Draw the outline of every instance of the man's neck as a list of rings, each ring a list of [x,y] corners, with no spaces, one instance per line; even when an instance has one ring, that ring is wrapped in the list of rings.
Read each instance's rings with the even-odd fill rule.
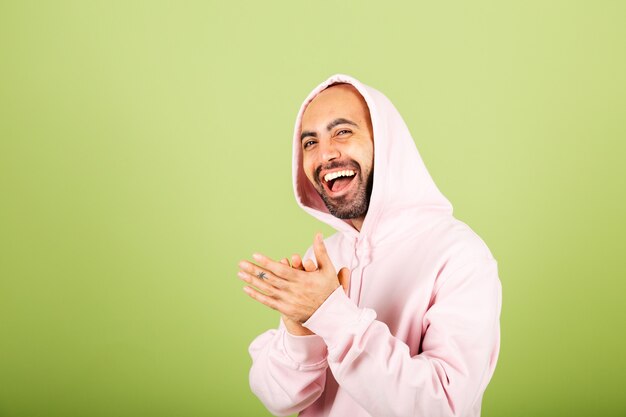
[[[352,224],[355,229],[360,232],[363,223],[365,218],[365,216],[361,217],[353,219],[350,220]]]

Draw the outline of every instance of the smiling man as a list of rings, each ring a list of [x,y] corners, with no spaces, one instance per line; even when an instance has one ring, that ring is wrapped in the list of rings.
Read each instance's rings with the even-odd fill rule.
[[[293,171],[295,198],[305,211],[338,230],[324,242],[318,233],[303,260],[298,254],[278,262],[260,254],[253,254],[254,261],[241,261],[239,275],[248,285],[243,289],[256,301],[281,313],[280,328],[260,334],[249,347],[253,362],[250,374],[251,389],[272,413],[280,415],[363,417],[368,416],[479,416],[483,394],[494,371],[499,351],[499,323],[501,291],[496,262],[485,244],[469,227],[452,217],[452,207],[433,182],[399,113],[384,95],[349,76],[334,75],[314,89],[302,105],[296,121],[293,146]]]
[[[341,219],[350,219],[355,228],[360,230],[368,208],[373,182],[373,135],[370,115],[365,101],[355,88],[349,84],[338,84],[323,91],[308,105],[303,115],[300,138],[302,149],[304,171],[308,179],[314,186],[332,215]]]

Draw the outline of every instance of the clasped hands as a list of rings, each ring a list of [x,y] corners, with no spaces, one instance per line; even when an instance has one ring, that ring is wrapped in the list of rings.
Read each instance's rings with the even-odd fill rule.
[[[349,268],[343,268],[337,273],[329,257],[321,234],[317,233],[314,239],[313,248],[317,262],[317,266],[309,259],[302,261],[299,255],[293,255],[291,259],[291,266],[286,258],[278,262],[260,254],[252,254],[256,264],[244,260],[239,263],[240,270],[237,275],[250,286],[242,288],[251,298],[281,313],[286,326],[290,332],[300,334],[312,334],[301,327],[323,303],[340,285],[347,291],[350,273]]]

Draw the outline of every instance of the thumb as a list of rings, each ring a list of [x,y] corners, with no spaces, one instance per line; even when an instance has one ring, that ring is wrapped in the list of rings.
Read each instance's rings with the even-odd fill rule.
[[[315,256],[317,263],[319,269],[334,268],[328,254],[324,243],[322,233],[318,233],[315,235],[313,247]]]
[[[350,278],[351,272],[348,268],[344,267],[342,268],[341,268],[338,274],[338,279],[340,284],[343,288],[347,295],[349,288]]]

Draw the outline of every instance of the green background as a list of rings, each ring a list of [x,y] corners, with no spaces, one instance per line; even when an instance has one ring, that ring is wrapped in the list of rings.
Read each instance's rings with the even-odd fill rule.
[[[483,416],[626,416],[625,269],[626,1],[463,1],[375,2],[5,1],[0,1],[0,416],[269,416],[248,388],[248,345],[257,334],[277,324],[278,315],[247,298],[236,275],[238,261],[258,250],[275,258],[306,250],[316,231],[331,232],[298,209],[291,191],[291,134],[298,106],[311,89],[332,73],[347,73],[384,92],[400,110],[436,183],[455,206],[455,214],[483,237],[498,260],[503,287],[502,346],[498,367],[484,398]]]

